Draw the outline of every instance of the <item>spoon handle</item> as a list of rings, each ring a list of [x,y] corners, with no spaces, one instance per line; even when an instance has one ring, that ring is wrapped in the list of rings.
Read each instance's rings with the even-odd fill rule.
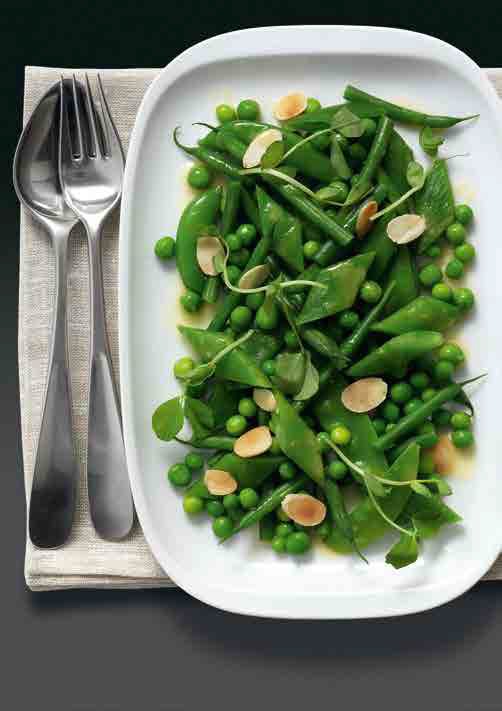
[[[74,514],[78,477],[78,468],[73,447],[72,424],[71,391],[68,364],[66,315],[66,291],[67,242],[71,226],[58,224],[50,226],[56,261],[56,289],[51,351],[49,359],[48,374],[40,432],[38,441],[29,511],[29,533],[32,543],[39,548],[56,548],[64,544],[71,531]]]

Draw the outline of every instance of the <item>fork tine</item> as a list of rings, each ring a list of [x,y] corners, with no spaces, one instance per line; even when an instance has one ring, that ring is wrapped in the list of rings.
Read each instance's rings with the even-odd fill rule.
[[[81,117],[81,111],[79,103],[77,83],[75,73],[72,76],[72,89],[74,106],[77,137],[77,154],[80,158],[84,156],[84,147],[82,130]]]
[[[106,151],[107,155],[111,156],[115,150],[121,155],[123,156],[122,146],[116,129],[111,114],[105,95],[100,74],[97,74],[98,86],[98,90],[103,118],[103,128],[107,144]]]
[[[73,153],[70,134],[68,114],[68,106],[64,96],[64,79],[61,75],[60,82],[60,117],[59,130],[59,144],[58,148],[59,154],[59,164],[60,176],[62,173],[62,169],[65,164],[73,159]]]
[[[98,136],[98,132],[96,124],[96,110],[92,95],[88,74],[86,72],[85,77],[85,92],[87,109],[87,113],[89,121],[89,128],[91,136],[91,142],[93,145],[89,151],[90,155],[98,156],[101,152],[101,148]]]

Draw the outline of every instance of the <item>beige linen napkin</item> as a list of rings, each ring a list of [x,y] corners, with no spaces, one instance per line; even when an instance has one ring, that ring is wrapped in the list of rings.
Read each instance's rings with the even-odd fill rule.
[[[77,226],[71,238],[68,270],[69,346],[72,369],[72,390],[76,446],[81,476],[75,524],[71,539],[63,548],[56,550],[38,550],[27,540],[25,564],[26,583],[33,590],[50,590],[82,587],[101,588],[128,588],[169,587],[174,586],[152,556],[139,525],[125,542],[113,543],[101,540],[95,533],[90,521],[85,484],[85,452],[88,362],[87,357],[88,331],[88,274],[86,241],[83,231]],[[54,262],[48,238],[23,208],[21,216],[19,331],[19,367],[24,468],[27,498],[30,490],[45,386],[54,294]],[[124,69],[120,70],[100,70],[112,113],[126,151],[137,111],[145,91],[158,73],[159,69]],[[103,261],[107,322],[115,371],[118,375],[117,304],[118,218],[116,214],[105,230]],[[24,117],[25,121],[44,92],[68,70],[26,67]],[[488,77],[502,97],[502,70],[487,70]],[[502,579],[502,556],[489,572],[484,579]]]

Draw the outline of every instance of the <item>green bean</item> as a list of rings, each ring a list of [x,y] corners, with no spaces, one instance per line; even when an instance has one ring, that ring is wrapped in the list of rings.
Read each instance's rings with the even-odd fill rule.
[[[347,206],[353,204],[359,201],[367,192],[371,187],[372,180],[386,152],[393,129],[393,125],[391,120],[385,116],[381,116],[379,120],[378,128],[372,143],[372,146],[360,173],[357,181],[350,191],[346,201]]]
[[[206,164],[217,172],[222,173],[237,180],[242,180],[242,176],[240,172],[240,167],[226,158],[224,154],[215,150],[211,150],[203,146],[186,146],[180,143],[177,137],[179,126],[173,134],[175,144],[184,151]]]
[[[247,149],[247,145],[231,132],[220,129],[220,138],[224,149],[227,152],[241,164],[244,155]]]
[[[216,303],[219,294],[220,284],[220,279],[216,276],[211,276],[206,279],[202,293],[202,300],[208,303],[212,304]]]
[[[224,238],[235,229],[237,222],[237,216],[240,204],[241,184],[239,181],[232,180],[227,183],[224,195],[224,204],[221,221],[221,234]]]
[[[391,282],[384,292],[379,302],[370,310],[366,316],[354,330],[343,342],[340,346],[340,350],[343,355],[349,358],[354,355],[370,332],[372,325],[376,322],[389,299],[395,286],[395,282]]]
[[[447,128],[455,125],[459,123],[476,117],[478,115],[467,116],[462,118],[428,114],[409,109],[384,100],[369,94],[353,86],[349,85],[345,89],[344,94],[344,98],[349,101],[356,101],[366,102],[373,105],[394,120],[409,124],[428,126],[435,128]]]
[[[224,435],[210,435],[201,439],[190,441],[190,446],[203,449],[214,449],[228,451],[232,452],[237,438]]]
[[[244,185],[242,185],[241,190],[241,204],[247,218],[255,227],[259,232],[261,229],[259,214],[258,208],[255,201]]]

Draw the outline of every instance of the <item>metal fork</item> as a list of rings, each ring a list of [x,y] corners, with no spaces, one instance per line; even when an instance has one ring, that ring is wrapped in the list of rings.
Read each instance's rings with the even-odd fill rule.
[[[130,531],[135,518],[127,470],[118,397],[114,381],[106,331],[102,271],[102,230],[105,220],[121,200],[124,160],[121,144],[112,119],[99,74],[97,78],[100,112],[94,101],[88,76],[85,75],[84,103],[74,75],[70,95],[63,92],[63,80],[61,80],[61,114],[59,144],[59,170],[64,199],[85,226],[88,238],[89,251],[91,306],[89,407],[88,426],[87,471],[89,505],[93,525],[100,536],[109,540],[122,540]]]

